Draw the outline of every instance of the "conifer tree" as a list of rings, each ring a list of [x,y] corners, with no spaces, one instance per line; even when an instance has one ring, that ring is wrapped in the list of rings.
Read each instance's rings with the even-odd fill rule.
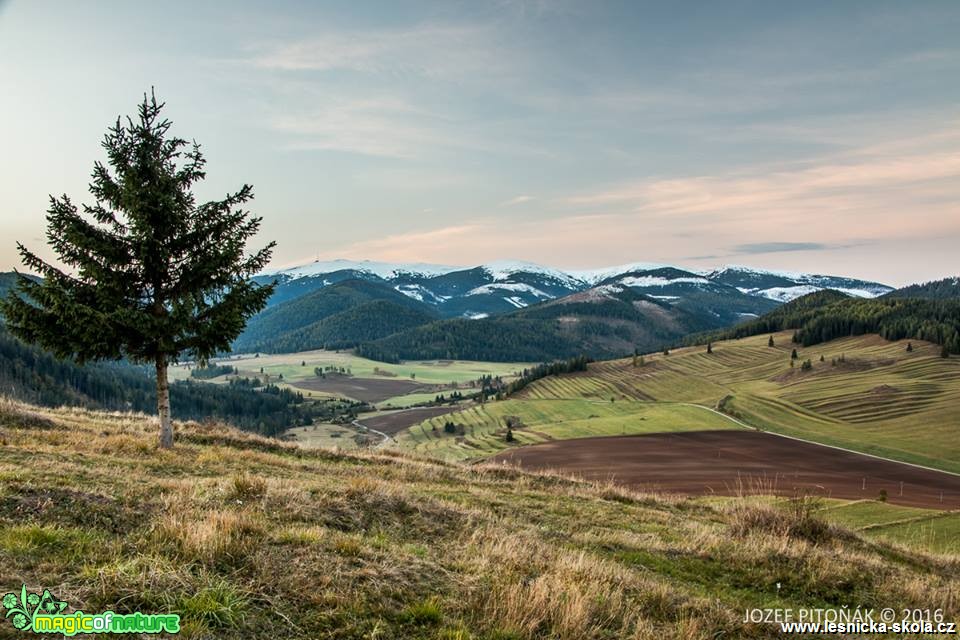
[[[108,164],[95,163],[89,189],[96,203],[79,208],[68,196],[51,197],[47,218],[47,239],[65,270],[45,261],[21,244],[17,244],[24,266],[43,277],[39,283],[21,274],[16,291],[0,304],[10,331],[25,341],[39,344],[59,357],[85,361],[126,359],[155,365],[161,448],[173,446],[167,367],[185,353],[203,364],[217,352],[226,350],[243,329],[247,318],[264,307],[274,286],[260,286],[249,280],[268,263],[274,243],[247,255],[246,242],[257,233],[261,220],[241,208],[254,197],[250,184],[220,200],[198,204],[192,190],[205,176],[205,161],[197,144],[170,135],[171,122],[160,115],[164,106],[152,94],[139,105],[137,118],[118,119],[103,138]]]

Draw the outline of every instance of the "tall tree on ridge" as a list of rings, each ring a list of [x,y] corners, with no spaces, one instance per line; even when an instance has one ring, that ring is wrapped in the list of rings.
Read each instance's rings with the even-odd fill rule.
[[[44,278],[40,283],[20,274],[16,289],[0,305],[11,331],[25,341],[39,344],[59,357],[85,361],[122,358],[155,364],[161,448],[173,446],[167,367],[184,353],[203,363],[230,345],[243,329],[247,318],[264,307],[274,285],[255,285],[249,278],[268,264],[275,242],[251,254],[245,254],[246,242],[258,232],[261,219],[240,208],[254,197],[250,184],[220,200],[197,204],[191,188],[205,177],[204,160],[198,144],[168,135],[172,123],[160,116],[163,106],[151,92],[139,106],[137,118],[118,119],[102,140],[110,168],[96,161],[89,189],[97,204],[79,209],[66,195],[51,198],[47,218],[47,240],[66,270],[50,264],[18,242],[18,249],[24,265]]]

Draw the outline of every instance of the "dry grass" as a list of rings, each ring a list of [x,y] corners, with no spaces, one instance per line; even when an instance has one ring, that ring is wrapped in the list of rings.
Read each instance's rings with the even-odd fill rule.
[[[177,612],[184,618],[184,638],[249,638],[535,640],[768,637],[771,629],[741,622],[747,606],[830,607],[890,604],[943,609],[955,619],[960,601],[960,560],[951,556],[935,557],[867,541],[839,528],[818,529],[813,502],[764,504],[745,492],[742,499],[718,508],[681,497],[638,493],[610,483],[587,483],[555,474],[538,475],[493,465],[470,467],[385,452],[350,454],[306,450],[211,424],[177,424],[179,444],[173,453],[156,450],[154,422],[145,416],[42,409],[2,401],[0,424],[6,444],[0,448],[0,581],[5,593],[25,581],[30,589],[47,588],[82,610]]]

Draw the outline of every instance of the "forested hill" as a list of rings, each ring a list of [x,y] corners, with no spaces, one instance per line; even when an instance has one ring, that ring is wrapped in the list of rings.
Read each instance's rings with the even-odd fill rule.
[[[702,314],[695,314],[620,285],[608,284],[498,317],[474,320],[456,319],[435,322],[359,345],[356,351],[365,357],[387,361],[406,359],[456,359],[506,361],[549,361],[585,355],[595,359],[622,357],[637,350],[646,351],[659,349],[689,333],[719,326],[721,319],[711,325]]]
[[[785,330],[795,330],[795,342],[808,346],[847,336],[875,333],[889,340],[906,339],[924,340],[943,346],[945,353],[960,353],[960,300],[954,299],[935,300],[919,298],[883,298],[873,299],[851,298],[839,292],[821,291],[797,299],[761,317],[722,331],[698,336],[688,342],[738,338]]]
[[[271,337],[264,338],[252,345],[256,351],[272,353],[286,353],[321,349],[337,349],[350,348],[364,342],[375,340],[429,323],[436,319],[431,311],[412,307],[387,300],[373,300],[321,319],[306,326]]]
[[[913,298],[936,299],[956,299],[960,298],[960,277],[953,277],[935,281],[907,286],[889,293],[884,296],[886,298]]]
[[[382,284],[356,279],[350,279],[330,285],[268,308],[250,319],[245,330],[234,343],[234,352],[277,352],[332,348],[352,347],[361,341],[380,338],[402,330],[428,322],[438,317],[433,309]],[[369,305],[377,301],[390,304]]]

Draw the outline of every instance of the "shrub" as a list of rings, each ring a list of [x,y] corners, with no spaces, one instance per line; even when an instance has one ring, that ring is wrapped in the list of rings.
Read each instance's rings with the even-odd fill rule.
[[[735,508],[732,514],[731,529],[734,536],[743,537],[752,534],[766,534],[804,540],[815,544],[828,540],[832,534],[830,526],[814,514],[821,508],[821,501],[813,496],[801,495],[791,499],[779,508],[766,506],[743,505]]]

